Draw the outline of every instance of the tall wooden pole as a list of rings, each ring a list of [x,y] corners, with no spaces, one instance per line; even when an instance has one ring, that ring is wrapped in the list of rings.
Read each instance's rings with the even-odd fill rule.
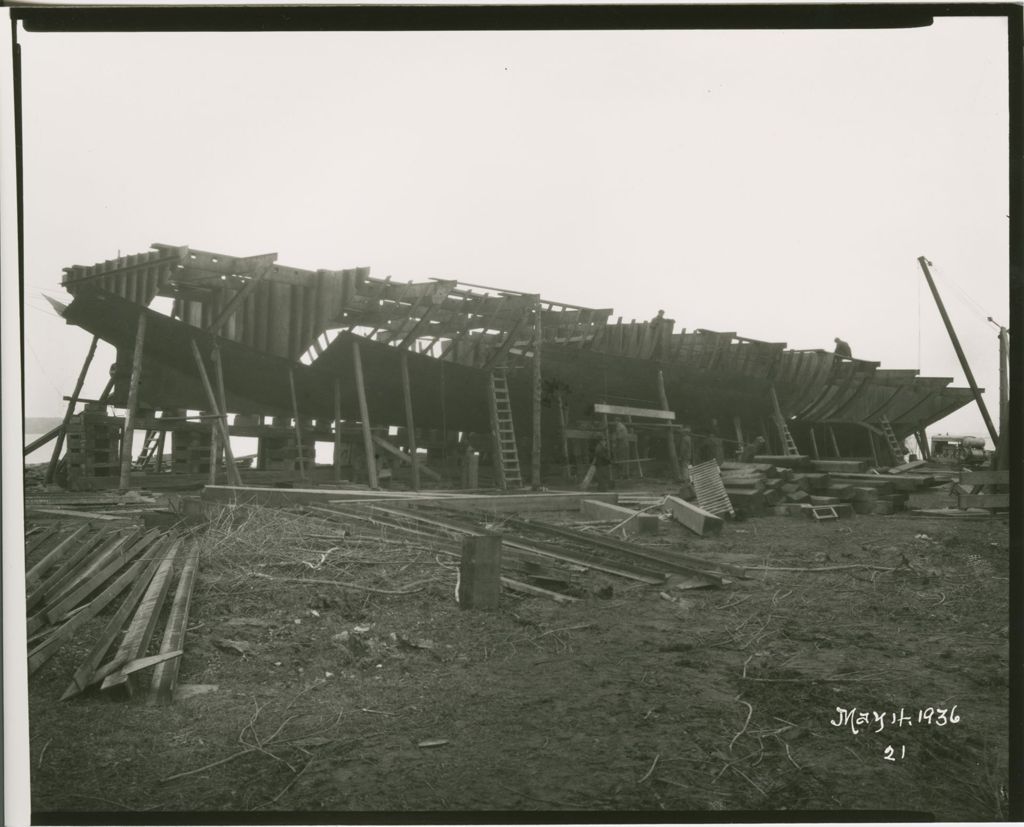
[[[341,427],[341,389],[339,380],[335,378],[334,385],[334,451],[333,460],[335,481],[340,481],[341,477],[341,447],[342,445],[340,427]]]
[[[537,491],[541,486],[541,426],[542,385],[541,362],[542,340],[542,309],[539,297],[535,307],[533,361],[533,406],[531,469],[531,487]]]
[[[290,391],[294,421],[294,428],[299,462],[300,474],[300,478],[304,481],[308,481],[302,439],[300,415],[298,406],[294,380],[294,371],[290,367],[288,373]]]
[[[983,418],[994,446],[998,449],[999,437],[988,411],[955,331],[939,294],[928,267],[929,261],[923,256],[919,256],[918,261],[924,274],[961,365]]]
[[[139,317],[135,341],[132,366],[121,448],[121,461],[119,486],[123,491],[129,487],[133,445],[134,424],[138,395],[138,388],[141,370],[146,321],[146,315],[143,311]]]
[[[352,341],[352,347],[353,361],[357,393],[365,452],[369,487],[376,489],[378,484],[376,465],[365,390],[363,372],[359,345],[358,341]]]
[[[191,340],[190,344],[197,370],[211,410],[215,417],[215,421],[220,429],[220,438],[222,442],[225,454],[228,477],[233,484],[238,486],[242,485],[241,478],[234,460],[233,453],[231,449],[226,415],[220,410],[201,355],[195,340]]]
[[[98,336],[94,336],[77,380],[75,388],[67,407],[62,424],[57,435],[57,439],[44,480],[46,484],[51,484],[54,479],[60,455],[67,430],[81,391],[98,343]]]
[[[411,458],[411,483],[413,491],[418,491],[420,486],[419,465],[417,450],[410,381],[408,367],[407,352],[403,350],[400,355],[401,377],[405,410],[407,437]]]
[[[1000,441],[997,446],[996,459],[996,466],[997,470],[1009,469],[1009,440],[1010,436],[1009,425],[1010,404],[1009,395],[1009,333],[1005,327],[1000,327],[999,340],[999,360],[1000,404],[999,418],[1000,422]]]
[[[682,478],[676,446],[676,430],[678,426],[673,422],[667,430],[667,446],[671,471],[672,471],[675,480],[681,480]],[[670,410],[664,383],[663,371],[658,369],[657,376],[657,387],[661,406],[664,411]]]
[[[219,346],[215,342],[211,352],[211,357],[214,367],[214,374],[219,408],[226,420],[227,413],[226,396],[224,386],[223,368],[220,356]],[[220,439],[214,438],[212,442],[213,448],[211,463],[211,484],[215,484],[216,476],[216,469],[223,454],[226,458]]]

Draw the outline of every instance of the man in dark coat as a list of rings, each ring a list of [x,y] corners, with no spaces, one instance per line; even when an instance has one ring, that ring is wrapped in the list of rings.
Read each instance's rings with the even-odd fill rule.
[[[836,355],[848,358],[852,358],[852,355],[850,345],[845,341],[838,337],[835,337],[835,349],[834,351]]]
[[[606,491],[610,489],[612,484],[611,476],[610,472],[611,468],[611,455],[608,443],[606,438],[602,437],[599,441],[595,449],[593,463],[595,467],[595,475],[598,491]]]

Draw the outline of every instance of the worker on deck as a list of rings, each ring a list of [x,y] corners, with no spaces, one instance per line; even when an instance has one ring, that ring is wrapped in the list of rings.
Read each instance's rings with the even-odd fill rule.
[[[835,344],[835,349],[834,351],[836,355],[847,358],[852,358],[852,354],[850,346],[847,342],[836,336],[834,340]]]

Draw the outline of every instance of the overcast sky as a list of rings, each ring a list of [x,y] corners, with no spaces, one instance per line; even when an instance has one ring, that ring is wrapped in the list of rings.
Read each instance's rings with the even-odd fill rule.
[[[60,415],[60,396],[71,391],[90,337],[56,318],[41,295],[64,298],[60,268],[145,251],[155,241],[244,256],[276,251],[284,264],[314,269],[371,266],[372,275],[406,281],[442,277],[530,292],[569,303],[612,308],[625,319],[653,317],[659,308],[687,329],[703,327],[806,348],[831,347],[834,335],[847,339],[857,356],[966,383],[916,260],[927,254],[995,420],[998,416],[997,339],[987,315],[1008,326],[1007,24],[1003,19],[959,18],[909,30],[840,31],[161,34],[21,34],[23,70],[26,274],[26,414]],[[932,430],[984,434],[981,418],[972,405]],[[99,353],[84,394],[100,393],[112,355],[111,349]]]

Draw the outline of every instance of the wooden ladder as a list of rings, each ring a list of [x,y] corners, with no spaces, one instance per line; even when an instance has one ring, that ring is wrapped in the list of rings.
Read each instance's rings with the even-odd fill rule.
[[[786,419],[782,412],[774,386],[771,386],[769,390],[775,420],[783,445],[784,454],[788,456],[799,456],[800,452],[796,444],[788,427]]]
[[[889,449],[897,465],[902,464],[903,460],[903,446],[896,436],[887,417],[881,416],[879,424],[888,444]]]
[[[148,466],[160,443],[161,432],[157,430],[147,430],[144,445],[137,460],[135,461],[134,470],[142,471]]]
[[[779,422],[779,429],[783,442],[785,454],[788,456],[796,456],[800,454],[799,450],[785,421],[780,419]]]
[[[492,428],[496,461],[495,466],[498,476],[499,487],[503,489],[519,488],[523,486],[516,442],[506,373],[504,368],[498,368],[491,371],[490,378]]]

